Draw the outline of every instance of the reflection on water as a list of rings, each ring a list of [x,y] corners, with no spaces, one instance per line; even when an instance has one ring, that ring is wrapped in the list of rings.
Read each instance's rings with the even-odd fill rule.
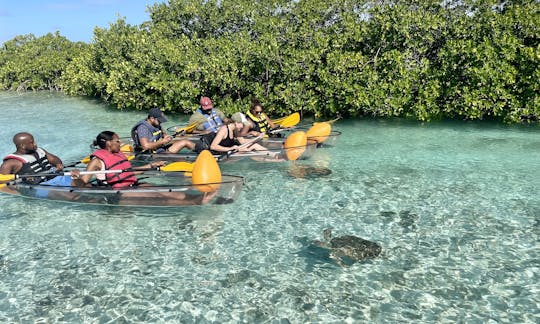
[[[0,195],[0,321],[5,322],[121,322],[332,322],[502,322],[537,323],[540,312],[538,256],[540,196],[540,151],[530,145],[540,142],[539,128],[478,123],[449,122],[426,124],[397,120],[340,121],[333,125],[344,133],[335,147],[318,150],[311,160],[279,163],[243,163],[223,165],[223,172],[246,177],[246,184],[238,200],[196,207],[162,208],[131,208],[69,204]],[[49,94],[0,95],[4,129],[0,141],[2,156],[13,151],[10,135],[22,130],[34,132],[39,144],[68,161],[77,161],[88,154],[88,145],[98,132],[112,128],[127,137],[132,124],[145,117],[143,112],[119,112],[93,102]],[[313,244],[329,226],[337,233],[350,233],[381,244],[383,251],[379,257],[341,267],[331,259],[329,250]],[[188,117],[169,115],[170,125],[186,123]],[[19,116],[19,123],[12,123],[13,115]]]

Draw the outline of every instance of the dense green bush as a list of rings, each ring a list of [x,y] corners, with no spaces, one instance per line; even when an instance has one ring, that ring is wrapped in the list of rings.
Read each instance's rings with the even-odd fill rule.
[[[158,106],[171,111],[189,112],[197,106],[197,98],[203,94],[212,97],[217,105],[228,113],[247,109],[251,97],[258,97],[272,114],[278,116],[297,111],[316,116],[400,116],[424,120],[443,118],[474,119],[492,118],[513,122],[540,117],[540,3],[536,1],[507,1],[479,0],[457,1],[400,1],[288,0],[232,1],[171,0],[149,7],[151,21],[133,27],[120,18],[106,29],[96,28],[91,44],[72,43],[57,34],[42,37],[22,36],[5,43],[0,53],[0,89],[58,89],[70,94],[98,97],[120,108],[141,109]]]
[[[4,43],[0,52],[0,89],[21,91],[32,90],[60,90],[59,80],[66,68],[74,58],[78,56],[80,52],[87,44],[81,43],[73,43],[57,33],[50,34],[37,38],[31,34],[16,37],[13,39]]]

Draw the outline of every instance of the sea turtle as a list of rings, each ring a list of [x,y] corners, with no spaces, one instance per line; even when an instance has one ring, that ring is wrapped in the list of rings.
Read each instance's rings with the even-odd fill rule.
[[[346,235],[332,238],[332,230],[329,228],[323,231],[324,241],[314,241],[314,244],[321,247],[326,248],[330,250],[330,258],[334,259],[339,264],[343,266],[345,264],[350,263],[368,258],[375,257],[379,255],[382,249],[378,243],[373,242],[351,235]],[[344,262],[348,260],[350,262]]]

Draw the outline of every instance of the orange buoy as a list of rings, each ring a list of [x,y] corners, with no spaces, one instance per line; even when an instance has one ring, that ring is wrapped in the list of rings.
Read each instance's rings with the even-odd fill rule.
[[[293,161],[298,159],[304,152],[306,148],[307,142],[307,136],[305,132],[301,131],[297,131],[289,135],[286,140],[284,144],[285,150],[286,155],[288,159]]]
[[[203,150],[198,156],[194,164],[192,174],[192,183],[196,189],[202,192],[211,192],[215,191],[219,189],[222,178],[220,168],[217,162],[213,156],[208,150]]]
[[[314,123],[312,127],[307,131],[307,137],[314,140],[318,142],[319,144],[324,142],[327,139],[331,132],[331,126],[329,123],[325,122],[317,122],[319,123]]]

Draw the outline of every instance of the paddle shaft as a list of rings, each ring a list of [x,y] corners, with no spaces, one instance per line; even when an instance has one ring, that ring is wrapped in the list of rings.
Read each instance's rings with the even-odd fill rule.
[[[72,172],[68,171],[66,172],[45,173],[27,174],[23,174],[17,175],[19,174],[11,175],[2,175],[5,176],[12,176],[13,179],[28,178],[34,177],[57,176],[71,176]],[[88,175],[112,173],[119,173],[131,171],[142,171],[144,170],[125,169],[123,170],[110,170],[88,171],[80,171],[80,175]]]
[[[268,131],[270,132],[267,133],[274,134],[285,131],[289,131],[293,130],[297,128],[298,127],[294,126],[293,127],[283,128],[279,128]]]
[[[108,170],[86,171],[80,171],[79,175],[100,174],[115,173],[130,172],[143,171],[141,172],[154,170],[166,172],[191,172],[193,164],[186,162],[174,162],[165,166],[153,168],[143,169],[137,169],[131,168],[119,170]],[[15,179],[24,178],[38,177],[49,176],[69,176],[73,173],[67,170],[66,172],[44,173],[29,174],[13,175],[0,175],[0,181],[7,181]]]
[[[235,149],[227,151],[222,154],[218,157],[218,161],[221,161],[223,158],[227,157],[243,148],[248,147],[254,144],[258,141],[262,139],[264,136],[264,134],[260,134],[262,135],[259,135],[253,139],[247,142],[240,145]]]

